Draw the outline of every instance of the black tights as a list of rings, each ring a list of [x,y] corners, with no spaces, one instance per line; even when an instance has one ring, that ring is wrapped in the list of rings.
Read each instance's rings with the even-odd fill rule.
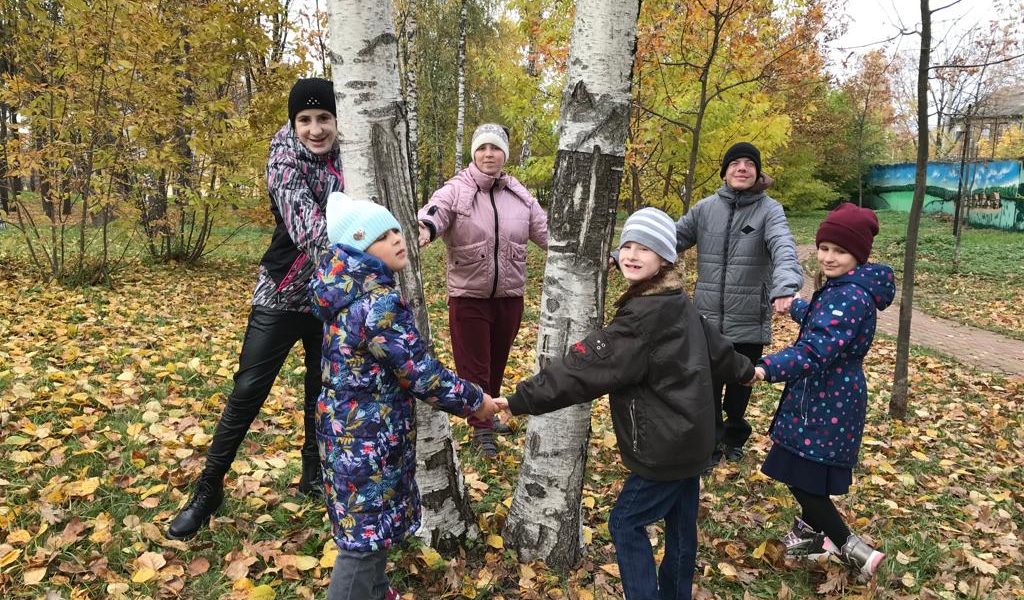
[[[823,531],[837,547],[843,547],[851,532],[844,522],[842,517],[829,497],[812,494],[803,490],[790,486],[789,489],[801,507],[803,512],[802,519],[817,531]]]

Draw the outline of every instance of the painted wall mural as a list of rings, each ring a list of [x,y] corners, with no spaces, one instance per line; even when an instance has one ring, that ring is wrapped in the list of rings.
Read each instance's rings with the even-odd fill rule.
[[[994,161],[964,164],[965,193],[968,223],[972,226],[1024,231],[1024,184],[1020,160]],[[866,184],[874,208],[909,212],[912,202],[916,165],[911,163],[888,165],[873,165],[868,174]],[[928,162],[926,192],[924,208],[925,212],[954,214],[961,177],[961,166],[959,162]]]

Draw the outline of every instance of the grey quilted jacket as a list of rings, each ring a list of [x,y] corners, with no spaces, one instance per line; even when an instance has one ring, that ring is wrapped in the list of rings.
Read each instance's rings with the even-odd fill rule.
[[[772,299],[796,295],[803,285],[803,272],[797,257],[796,246],[781,205],[762,191],[736,191],[723,184],[717,192],[694,205],[677,223],[677,249],[681,251],[697,245],[697,281],[694,298],[697,309],[734,343],[769,344],[771,339]]]

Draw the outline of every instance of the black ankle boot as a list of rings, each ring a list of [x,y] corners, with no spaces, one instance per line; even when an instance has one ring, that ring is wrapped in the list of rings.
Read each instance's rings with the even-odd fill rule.
[[[167,531],[167,537],[171,539],[186,540],[194,536],[202,527],[206,526],[210,518],[222,504],[224,496],[223,491],[223,479],[210,477],[203,475],[197,480],[193,494],[190,500],[170,524]]]
[[[298,487],[298,492],[310,498],[317,499],[323,498],[324,494],[324,489],[323,474],[318,456],[314,457],[309,457],[303,456],[302,461],[302,474]]]

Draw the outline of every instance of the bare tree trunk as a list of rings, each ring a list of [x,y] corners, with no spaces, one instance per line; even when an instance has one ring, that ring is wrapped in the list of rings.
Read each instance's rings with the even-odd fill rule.
[[[457,67],[458,96],[455,150],[455,173],[462,169],[463,144],[465,125],[465,74],[466,52],[467,8],[469,0],[461,0],[459,23],[458,62]]]
[[[908,223],[900,304],[900,313],[893,389],[889,409],[891,417],[902,420],[907,414],[909,357],[917,242],[927,180],[928,144],[928,77],[930,58],[931,30],[931,13],[928,0],[920,0],[922,24],[918,80],[918,140],[915,185],[911,210]]]
[[[580,0],[577,5],[559,126],[559,142],[549,211],[550,233],[537,346],[539,367],[564,354],[570,345],[601,325],[603,317],[607,256],[614,227],[617,201],[624,163],[626,135],[629,123],[631,74],[636,48],[636,24],[640,1]],[[528,420],[524,458],[504,533],[505,545],[518,551],[520,561],[542,560],[548,565],[563,568],[576,564],[581,556],[581,497],[590,431],[590,404],[582,404]]]
[[[417,196],[419,160],[418,155],[418,114],[417,110],[418,94],[418,80],[419,58],[416,45],[418,0],[406,0],[405,5],[406,14],[404,20],[403,68],[404,82],[403,88],[407,112],[409,159],[410,165],[410,179],[413,198]]]
[[[414,312],[418,329],[430,347],[429,325],[420,276],[415,204],[409,177],[406,123],[401,98],[398,65],[398,39],[394,30],[390,3],[371,0],[330,0],[328,4],[332,58],[342,160],[345,167],[346,188],[353,197],[372,200],[386,206],[401,222],[407,242],[410,264],[399,276],[401,294]],[[447,415],[419,402],[416,411],[417,435],[417,480],[423,499],[423,520],[417,536],[433,545],[458,539],[477,531],[465,491]]]

